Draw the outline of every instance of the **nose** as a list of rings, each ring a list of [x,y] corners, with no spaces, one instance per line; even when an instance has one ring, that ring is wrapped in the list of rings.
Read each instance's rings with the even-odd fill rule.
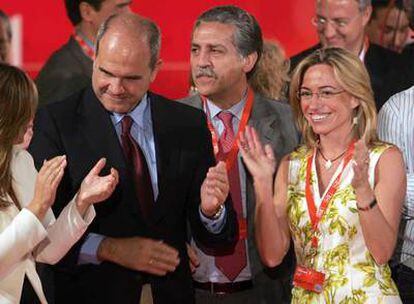
[[[119,95],[124,93],[125,91],[122,81],[122,79],[118,78],[113,78],[110,84],[110,92],[115,95]]]
[[[205,50],[200,50],[200,51],[197,57],[198,57],[198,66],[202,67],[209,66],[211,64],[209,52]]]
[[[320,100],[320,99],[317,93],[313,93],[312,97],[311,98],[308,102],[308,107],[311,109],[315,109],[319,108],[321,103]]]
[[[322,33],[326,39],[330,39],[334,37],[336,34],[336,29],[334,25],[329,21],[327,21],[324,26],[322,30]]]
[[[395,46],[394,44],[395,50],[400,51],[403,47],[406,41],[407,37],[407,33],[405,32],[403,33],[399,31],[397,31],[395,39]]]

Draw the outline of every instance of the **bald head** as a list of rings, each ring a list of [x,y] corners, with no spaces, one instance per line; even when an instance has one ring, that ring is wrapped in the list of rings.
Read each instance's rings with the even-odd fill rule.
[[[133,13],[126,13],[122,14],[116,14],[109,17],[100,27],[97,35],[96,44],[96,55],[97,57],[101,43],[109,43],[108,47],[116,47],[120,49],[128,50],[130,48],[134,49],[142,45],[142,41],[148,46],[150,53],[150,66],[153,70],[158,60],[161,44],[161,35],[158,26],[151,20]]]

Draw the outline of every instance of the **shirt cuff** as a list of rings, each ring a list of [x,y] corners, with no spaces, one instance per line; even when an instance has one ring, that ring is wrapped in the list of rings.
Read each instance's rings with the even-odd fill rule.
[[[91,264],[99,265],[102,262],[98,260],[97,255],[97,251],[99,247],[100,244],[105,237],[102,235],[93,233],[89,233],[86,237],[86,238],[81,248],[79,256],[78,265]]]
[[[202,222],[208,231],[214,234],[217,234],[221,232],[226,223],[226,208],[223,204],[223,210],[220,215],[217,219],[212,219],[208,218],[203,214],[201,210],[201,205],[199,208],[199,214]]]

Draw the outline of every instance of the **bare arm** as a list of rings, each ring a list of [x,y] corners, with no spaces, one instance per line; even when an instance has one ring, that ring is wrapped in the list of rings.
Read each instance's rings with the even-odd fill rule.
[[[278,172],[275,183],[273,178],[276,166],[276,161],[270,146],[263,147],[254,129],[250,127],[246,127],[245,134],[241,136],[239,146],[245,163],[249,171],[253,177],[255,193],[256,197],[255,234],[259,252],[264,263],[269,266],[273,267],[281,263],[288,249],[290,237],[289,230],[287,223],[286,204],[287,193],[288,159],[283,159]],[[273,182],[275,191],[273,196]]]
[[[384,264],[388,262],[393,253],[396,242],[401,211],[406,190],[406,178],[402,156],[398,149],[394,148],[390,148],[381,155],[375,170],[375,176],[376,184],[372,190],[368,182],[367,168],[365,168],[361,158],[356,160],[356,166],[354,166],[355,176],[353,182],[357,199],[357,205],[361,208],[367,207],[375,198],[378,204],[371,209],[365,211],[359,210],[359,216],[364,237],[367,246],[375,261],[379,264]],[[358,149],[356,146],[356,154]]]
[[[287,218],[287,193],[288,161],[285,157],[282,161],[278,171],[274,186],[274,194],[272,198],[272,187],[271,182],[255,180],[254,184],[256,196],[256,213],[255,217],[256,233],[256,239],[260,255],[263,261],[267,266],[274,267],[281,263],[289,248],[290,240],[290,235]]]

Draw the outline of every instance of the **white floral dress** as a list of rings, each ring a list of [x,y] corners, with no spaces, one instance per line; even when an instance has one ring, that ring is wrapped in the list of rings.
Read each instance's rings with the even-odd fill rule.
[[[317,254],[314,259],[313,266],[316,270],[325,273],[325,285],[322,293],[311,292],[299,287],[294,287],[292,293],[292,303],[350,303],[354,304],[365,303],[401,303],[396,286],[392,280],[389,265],[378,265],[372,257],[365,243],[356,206],[356,198],[351,183],[353,177],[352,160],[343,171],[337,192],[333,196],[319,225]],[[288,197],[288,219],[298,264],[307,264],[304,250],[312,237],[311,222],[305,197],[305,188],[306,168],[308,155],[313,152],[303,146],[290,154]],[[373,185],[375,168],[380,156],[390,145],[379,143],[370,151],[369,176],[371,185]],[[315,163],[312,163],[311,187],[316,206],[318,209],[323,197],[319,192]],[[343,167],[343,162],[338,167],[332,178],[331,184]]]

